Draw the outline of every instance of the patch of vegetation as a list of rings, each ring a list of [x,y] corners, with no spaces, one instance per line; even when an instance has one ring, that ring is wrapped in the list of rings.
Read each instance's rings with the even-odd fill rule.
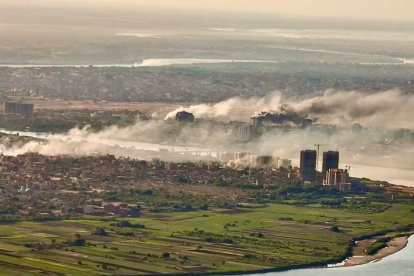
[[[332,226],[330,229],[330,231],[338,233],[342,232],[341,231],[338,226]]]
[[[392,238],[390,237],[384,237],[379,239],[367,249],[366,253],[369,255],[375,255],[377,252],[386,247],[388,242],[391,241]]]
[[[144,229],[145,227],[145,225],[137,223],[135,224],[128,222],[130,221],[124,220],[119,222],[113,223],[108,224],[113,227],[130,228],[140,229]]]
[[[107,236],[108,234],[105,230],[104,228],[100,227],[96,227],[94,231],[90,234],[94,235],[103,236]]]

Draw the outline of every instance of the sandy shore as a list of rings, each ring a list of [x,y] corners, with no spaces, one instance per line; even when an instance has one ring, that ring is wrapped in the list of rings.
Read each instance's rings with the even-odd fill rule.
[[[387,247],[380,250],[374,255],[369,255],[365,254],[365,250],[373,243],[377,240],[376,239],[372,239],[360,241],[355,247],[353,251],[354,256],[345,261],[344,266],[346,267],[360,265],[369,263],[379,261],[383,258],[393,254],[403,249],[407,246],[408,240],[408,236],[403,237],[398,237],[393,239],[387,243]]]

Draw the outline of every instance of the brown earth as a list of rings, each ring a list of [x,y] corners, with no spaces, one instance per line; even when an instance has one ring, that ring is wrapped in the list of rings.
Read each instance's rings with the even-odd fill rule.
[[[360,242],[355,246],[354,251],[354,256],[350,258],[346,261],[344,265],[345,267],[366,264],[375,261],[379,261],[383,258],[393,254],[405,248],[408,242],[408,236],[404,237],[399,237],[395,238],[388,242],[387,247],[382,249],[373,255],[365,255],[365,251],[375,240],[369,239],[371,240],[365,240]]]

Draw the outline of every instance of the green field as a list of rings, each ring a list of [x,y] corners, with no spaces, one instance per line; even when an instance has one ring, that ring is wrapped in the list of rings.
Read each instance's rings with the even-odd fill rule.
[[[242,208],[231,210],[216,210],[182,213],[144,213],[142,218],[128,218],[128,222],[144,224],[145,229],[119,227],[110,225],[114,221],[104,221],[99,218],[41,222],[21,222],[0,225],[0,274],[9,275],[104,275],[127,274],[182,273],[259,270],[329,260],[341,257],[347,251],[350,238],[372,233],[386,229],[393,229],[414,223],[413,205],[405,204],[396,204],[381,213],[371,213],[315,207],[305,207],[273,204],[263,208]],[[86,241],[86,246],[71,246],[66,240],[73,240],[76,233],[80,234]],[[108,235],[102,236],[90,234],[98,227],[104,227]],[[340,232],[331,232],[331,226],[339,226]],[[169,258],[162,258],[163,253],[169,253]],[[130,236],[122,235],[126,232],[130,232]]]

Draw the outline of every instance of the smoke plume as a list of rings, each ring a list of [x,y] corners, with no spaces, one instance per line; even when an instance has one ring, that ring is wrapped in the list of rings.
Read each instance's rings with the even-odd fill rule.
[[[250,116],[252,116],[255,111],[270,111],[281,104],[281,94],[277,92],[274,92],[264,97],[255,97],[247,98],[236,97],[214,104],[207,104],[193,105],[189,107],[181,107],[169,113],[165,119],[173,119],[178,112],[182,111],[186,111],[194,114],[195,118],[213,119],[225,121],[236,120],[241,120],[248,121]]]
[[[392,90],[378,93],[346,92],[327,90],[323,95],[300,101],[287,100],[283,101],[280,93],[272,93],[267,96],[262,98],[254,97],[246,99],[238,97],[234,98],[215,104],[210,105],[206,104],[194,105],[187,108],[182,107],[169,113],[165,119],[172,118],[179,111],[188,111],[194,114],[196,118],[214,119],[221,120],[237,120],[248,121],[250,116],[262,117],[267,120],[274,123],[298,123],[304,118],[309,118],[322,124],[334,124],[340,126],[348,126],[353,123],[358,121],[366,126],[377,127],[408,128],[414,128],[414,121],[410,119],[414,105],[414,96],[400,92],[399,90]]]
[[[301,116],[297,113],[289,106],[285,104],[283,104],[279,107],[279,111],[272,111],[268,112],[266,111],[256,112],[253,117],[256,118],[262,119],[264,121],[268,121],[275,124],[291,123],[298,124],[305,118]]]
[[[345,158],[344,153],[348,154],[347,158],[352,161],[360,153],[365,156],[370,154],[377,155],[378,151],[386,153],[392,152],[402,160],[412,160],[410,153],[414,152],[414,135],[407,134],[398,146],[391,149],[387,142],[390,136],[383,128],[414,128],[414,122],[411,117],[414,109],[414,96],[401,93],[398,89],[374,94],[355,92],[343,92],[327,91],[323,95],[302,101],[282,100],[280,94],[275,93],[263,98],[235,98],[213,105],[195,105],[186,109],[195,114],[196,118],[208,118],[222,120],[241,120],[248,121],[252,115],[260,116],[273,123],[297,123],[304,118],[309,118],[323,124],[335,124],[340,126],[337,131],[328,135],[321,130],[308,133],[299,128],[282,127],[269,129],[247,141],[239,141],[238,137],[241,124],[227,124],[210,120],[203,120],[188,124],[181,124],[173,120],[161,120],[138,121],[134,124],[126,127],[110,126],[97,133],[88,128],[75,128],[64,134],[49,135],[43,142],[35,141],[12,145],[0,145],[0,153],[7,155],[15,155],[34,152],[46,155],[70,155],[74,156],[111,154],[149,160],[158,156],[169,158],[168,161],[181,161],[203,159],[207,156],[206,152],[247,152],[253,155],[270,155],[274,157],[296,159],[301,149],[314,149],[315,144],[323,144],[322,150],[341,150],[341,158]],[[366,131],[361,135],[355,136],[350,133],[350,124],[359,121],[364,126],[372,127],[370,132]],[[190,158],[186,151],[204,151],[204,155]],[[239,162],[230,162],[229,166],[242,167],[246,165]],[[164,154],[160,149],[170,151]],[[33,138],[42,138],[35,134]],[[176,110],[170,113],[175,115]],[[361,160],[367,160],[364,156]]]

